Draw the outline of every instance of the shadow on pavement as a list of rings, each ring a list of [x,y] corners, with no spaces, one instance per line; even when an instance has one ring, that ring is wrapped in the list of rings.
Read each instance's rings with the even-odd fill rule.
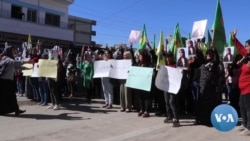
[[[101,106],[103,102],[98,100],[94,100],[90,103],[88,103],[81,98],[76,98],[70,99],[64,98],[61,104],[60,109],[55,111],[62,111],[61,113],[57,115],[43,114],[29,114],[25,113],[18,116],[13,115],[15,114],[11,114],[1,115],[2,116],[12,117],[19,118],[27,118],[41,120],[57,119],[60,120],[91,120],[91,118],[85,118],[81,116],[75,116],[73,115],[79,114],[83,112],[92,113],[96,113],[101,114],[99,113],[107,114],[110,112],[118,112],[118,107],[114,107],[111,109],[106,109],[101,107]],[[34,102],[30,102],[30,100],[27,101],[29,102],[26,101],[25,105],[35,106],[39,106]],[[73,113],[71,112],[62,113],[66,111],[65,110],[69,111],[73,111]],[[43,107],[46,108],[48,107]]]
[[[102,113],[106,114],[110,112],[117,112],[118,107],[114,107],[111,109],[107,109],[103,108],[100,106],[99,105],[102,102],[98,101],[93,101],[90,103],[86,103],[88,102],[81,100],[83,99],[64,99],[64,101],[65,102],[61,103],[61,107],[71,111],[87,112],[90,113]],[[98,104],[98,107],[97,105]]]
[[[20,118],[28,118],[40,120],[56,119],[63,120],[88,120],[91,118],[87,118],[72,116],[69,115],[74,114],[78,114],[76,113],[64,113],[57,115],[52,115],[36,114],[25,114],[24,112],[24,114],[17,116],[16,116],[12,114],[8,114],[3,116],[11,117]]]

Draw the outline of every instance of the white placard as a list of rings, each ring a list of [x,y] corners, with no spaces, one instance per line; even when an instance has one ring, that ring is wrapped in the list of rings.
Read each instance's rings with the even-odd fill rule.
[[[33,71],[31,77],[40,77],[38,73],[38,66],[39,68],[38,63],[35,63],[33,67]]]
[[[129,59],[125,59],[127,60],[114,60],[112,66],[110,70],[110,76],[111,78],[122,79],[127,79],[130,66],[132,65],[132,61]]]
[[[52,50],[48,49],[48,59],[51,60],[58,60],[58,51],[56,50]]]
[[[159,70],[158,71],[155,82],[156,87],[161,90],[171,93],[176,94],[179,92],[181,86],[182,76],[181,69],[165,66],[161,65]]]
[[[223,62],[226,63],[232,63],[234,59],[234,47],[226,47],[224,48],[223,57]]]
[[[139,39],[140,35],[140,31],[136,30],[131,30],[131,31],[128,41],[130,42],[128,43],[133,43],[137,41]]]
[[[27,51],[26,47],[24,47],[22,53],[22,58],[26,58],[26,55]]]
[[[97,61],[94,61],[94,74],[93,78],[109,77],[110,70],[112,65],[113,60],[101,60]]]
[[[182,68],[186,69],[188,66],[188,48],[180,47],[179,49],[178,47],[176,59],[177,61],[176,60],[176,65],[178,68]]]
[[[128,75],[129,69],[132,64],[131,60],[112,60],[114,59],[110,60],[104,61],[106,60],[96,61],[94,63],[94,76],[92,77],[96,78],[107,77],[118,79],[127,79]]]
[[[203,20],[197,21],[194,22],[192,31],[191,38],[196,39],[200,39],[204,37],[205,36],[205,32],[207,23],[207,19]]]

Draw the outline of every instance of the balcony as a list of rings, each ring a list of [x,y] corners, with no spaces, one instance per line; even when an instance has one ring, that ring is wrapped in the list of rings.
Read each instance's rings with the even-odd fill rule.
[[[20,17],[18,16],[13,17],[11,14],[11,11],[2,9],[0,9],[0,18],[4,18],[16,20],[19,20],[23,22],[27,22],[36,24],[41,25],[51,26],[56,28],[67,29],[68,29],[68,23],[62,22],[61,22],[57,24],[46,24],[45,22],[45,18],[38,17],[34,18],[33,17],[31,18],[27,18],[26,15],[20,15]]]
[[[91,35],[96,36],[96,31],[91,31]]]

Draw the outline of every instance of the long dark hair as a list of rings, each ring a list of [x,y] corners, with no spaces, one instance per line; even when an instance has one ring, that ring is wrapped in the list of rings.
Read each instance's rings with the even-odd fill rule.
[[[140,55],[142,56],[142,60],[139,60],[138,64],[140,65],[138,66],[142,66],[149,67],[151,63],[151,58],[146,49],[144,49],[140,51],[139,54]]]
[[[186,58],[185,51],[183,48],[178,51],[182,52],[183,56],[180,57],[185,58]]]
[[[248,43],[249,46],[250,44],[250,39],[249,39],[244,43]]]

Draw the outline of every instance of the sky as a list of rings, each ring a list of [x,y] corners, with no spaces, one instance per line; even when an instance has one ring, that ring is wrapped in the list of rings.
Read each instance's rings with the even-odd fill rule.
[[[176,24],[179,23],[180,32],[182,37],[187,37],[192,31],[194,22],[207,19],[206,32],[211,29],[214,21],[216,8],[217,0],[74,0],[74,3],[69,6],[69,14],[79,17],[95,20],[97,25],[93,26],[93,30],[96,31],[96,36],[92,36],[92,40],[98,44],[112,46],[119,44],[129,44],[128,40],[131,30],[142,30],[145,23],[148,40],[152,43],[155,35],[156,46],[158,44],[161,30],[164,34],[164,39],[169,35],[173,35]],[[222,10],[227,41],[229,40],[229,36],[231,31],[238,28],[237,38],[243,43],[250,38],[249,12],[247,12],[249,8],[250,2],[249,0],[220,0]],[[136,42],[132,45],[136,46]]]

